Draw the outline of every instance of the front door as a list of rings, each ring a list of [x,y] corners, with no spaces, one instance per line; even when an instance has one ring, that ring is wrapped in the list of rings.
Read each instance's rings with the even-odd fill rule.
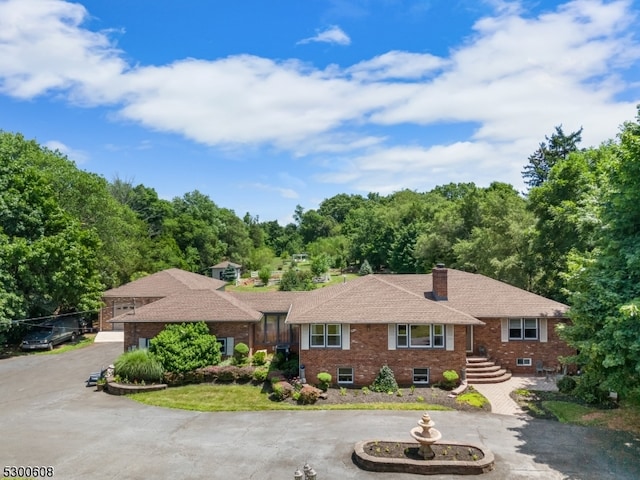
[[[471,354],[474,350],[473,345],[473,325],[467,325],[466,328],[466,351]]]

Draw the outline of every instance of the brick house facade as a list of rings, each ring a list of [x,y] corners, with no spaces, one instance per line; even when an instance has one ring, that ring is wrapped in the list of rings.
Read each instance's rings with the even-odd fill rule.
[[[105,293],[105,307],[101,322],[124,325],[124,349],[143,347],[169,323],[205,321],[214,335],[223,343],[224,353],[230,354],[238,342],[246,343],[252,352],[259,349],[297,352],[306,378],[313,383],[319,372],[329,372],[339,386],[362,386],[371,384],[383,365],[389,365],[401,385],[431,383],[442,380],[444,370],[463,371],[468,354],[484,354],[514,373],[534,374],[536,362],[543,362],[546,367],[559,365],[558,357],[575,353],[558,337],[555,326],[566,322],[567,306],[489,278],[438,266],[429,275],[368,275],[345,283],[308,292],[272,292],[254,293],[221,291],[215,279],[173,269],[149,276]],[[135,299],[135,307],[116,317],[108,317],[126,299]]]

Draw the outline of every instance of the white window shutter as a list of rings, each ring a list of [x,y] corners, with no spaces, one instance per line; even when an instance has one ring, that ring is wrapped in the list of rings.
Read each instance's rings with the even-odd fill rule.
[[[227,353],[226,354],[230,356],[233,355],[234,351],[234,338],[232,337],[227,337],[226,342],[227,349]]]
[[[509,321],[507,318],[503,318],[502,320],[501,318],[501,341],[504,342],[508,342],[509,340]]]
[[[446,350],[451,351],[455,350],[454,349],[454,337],[455,327],[456,326],[447,324],[446,326],[445,324],[446,340]]]
[[[394,324],[388,324],[388,350],[396,350],[396,325]]]
[[[342,350],[350,350],[350,324],[343,324],[341,328],[342,328]]]
[[[543,318],[539,319],[539,336],[540,342],[544,343],[548,342],[548,322],[546,318]]]
[[[300,329],[301,335],[301,340],[300,338],[301,346],[301,350],[309,350],[309,325],[307,324],[303,324]]]

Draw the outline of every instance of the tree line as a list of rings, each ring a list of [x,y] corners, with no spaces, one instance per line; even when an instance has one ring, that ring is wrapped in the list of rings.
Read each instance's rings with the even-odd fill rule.
[[[401,190],[388,195],[339,194],[323,200],[315,210],[296,206],[291,223],[283,226],[276,221],[264,221],[248,212],[242,217],[196,190],[170,200],[160,199],[154,188],[118,178],[110,180],[82,170],[64,156],[18,134],[0,131],[0,332],[13,320],[99,308],[102,291],[171,266],[206,274],[209,267],[225,259],[241,264],[248,270],[264,270],[277,258],[286,258],[305,251],[317,263],[343,269],[357,269],[366,261],[377,272],[425,273],[436,263],[485,275],[571,305],[572,324],[562,335],[580,350],[577,360],[594,388],[626,391],[625,385],[640,385],[640,329],[637,316],[640,305],[640,116],[622,125],[618,136],[596,147],[580,148],[582,130],[566,134],[559,125],[531,155],[523,154],[523,177],[528,191],[520,192],[507,183],[495,182],[484,188],[471,183],[444,184],[427,191]]]

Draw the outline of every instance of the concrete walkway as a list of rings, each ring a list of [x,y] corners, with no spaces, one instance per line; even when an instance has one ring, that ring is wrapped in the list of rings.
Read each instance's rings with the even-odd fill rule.
[[[124,342],[124,331],[102,331],[98,332],[93,343]]]
[[[518,416],[525,415],[525,413],[510,396],[511,392],[518,389],[538,390],[549,391],[557,391],[557,387],[553,376],[547,378],[543,377],[521,376],[515,376],[505,382],[490,384],[477,384],[469,383],[473,387],[490,401],[492,409],[492,413],[504,415]]]

